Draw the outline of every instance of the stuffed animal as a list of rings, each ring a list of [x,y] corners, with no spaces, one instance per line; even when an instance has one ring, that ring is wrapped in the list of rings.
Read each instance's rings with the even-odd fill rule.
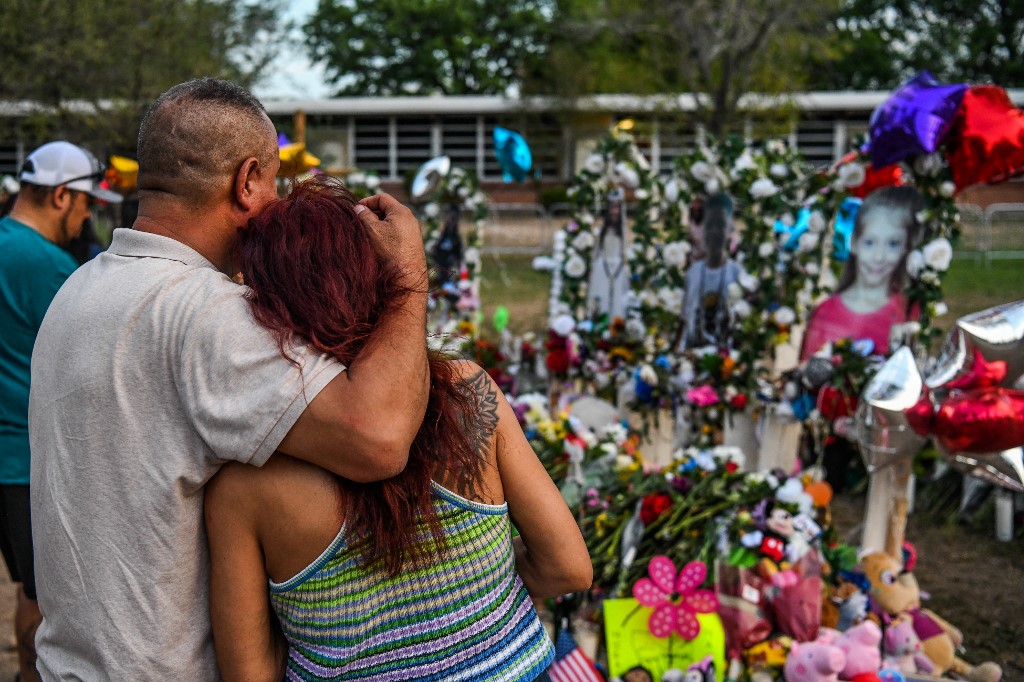
[[[882,633],[878,626],[872,621],[865,621],[841,633],[835,643],[844,653],[846,660],[846,664],[840,674],[840,679],[852,682],[878,682],[879,678],[877,674],[881,667],[880,645],[882,638]]]
[[[793,643],[784,667],[784,678],[786,682],[839,682],[838,673],[843,670],[846,660],[842,651],[835,645],[822,641]]]
[[[923,651],[923,647],[913,627],[913,620],[906,615],[900,615],[886,629],[884,640],[885,663],[886,667],[906,673],[933,673],[935,666]]]
[[[870,585],[869,596],[876,611],[886,619],[895,618],[904,614],[911,620],[913,629],[921,641],[924,653],[934,665],[933,675],[940,676],[948,672],[972,682],[999,682],[1002,677],[1002,669],[992,661],[973,666],[956,656],[956,649],[962,641],[962,635],[957,629],[929,610],[921,607],[919,586],[913,574],[903,568],[902,563],[888,553],[876,552],[862,558],[861,569]]]

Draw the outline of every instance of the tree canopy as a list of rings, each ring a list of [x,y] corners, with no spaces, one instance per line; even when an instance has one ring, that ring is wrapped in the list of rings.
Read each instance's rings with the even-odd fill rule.
[[[250,87],[278,51],[277,37],[287,28],[279,23],[282,0],[258,3],[229,0],[81,0],[5,0],[0,19],[0,98],[34,102],[43,106],[27,122],[36,128],[36,137],[59,135],[80,139],[100,139],[110,150],[133,151],[138,123],[146,107],[166,88],[188,79],[206,75],[231,79]]]
[[[502,94],[521,80],[523,73],[545,48],[551,15],[548,0],[322,0],[305,26],[309,51],[314,61],[323,64],[338,93],[359,95]]]
[[[837,53],[829,59],[817,61],[812,83],[818,87],[842,89],[890,89],[920,70],[928,69],[938,78],[947,82],[992,83],[1006,87],[1024,86],[1024,0],[983,0],[967,3],[956,0],[844,0],[830,31]]]

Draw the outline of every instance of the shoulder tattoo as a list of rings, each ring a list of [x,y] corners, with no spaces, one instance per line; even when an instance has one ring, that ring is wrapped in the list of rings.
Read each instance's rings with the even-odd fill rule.
[[[469,416],[466,421],[468,440],[474,451],[479,457],[485,457],[489,449],[489,445],[498,423],[498,397],[493,390],[489,377],[483,369],[466,381],[466,388],[472,403],[475,407],[475,413]]]

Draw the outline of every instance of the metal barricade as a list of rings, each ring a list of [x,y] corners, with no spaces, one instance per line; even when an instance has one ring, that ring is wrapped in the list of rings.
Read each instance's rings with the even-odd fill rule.
[[[993,260],[1000,259],[1024,259],[1024,203],[992,203],[984,210],[985,235],[984,259],[987,265]]]

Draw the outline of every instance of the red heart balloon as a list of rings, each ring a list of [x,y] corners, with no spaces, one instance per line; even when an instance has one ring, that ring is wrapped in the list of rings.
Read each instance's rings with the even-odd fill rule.
[[[942,403],[935,417],[934,432],[942,445],[951,452],[982,453],[993,453],[1024,445],[1024,391],[1000,388],[987,388],[952,394]]]
[[[947,139],[947,155],[956,186],[959,190],[977,183],[997,183],[1024,171],[1024,112],[1015,108],[1005,90],[999,86],[985,85],[972,87],[966,92],[962,101],[959,115]]]
[[[898,164],[892,164],[879,168],[872,164],[865,167],[865,180],[861,185],[848,189],[849,194],[862,199],[876,189],[889,186],[899,186],[904,184],[902,167]]]

